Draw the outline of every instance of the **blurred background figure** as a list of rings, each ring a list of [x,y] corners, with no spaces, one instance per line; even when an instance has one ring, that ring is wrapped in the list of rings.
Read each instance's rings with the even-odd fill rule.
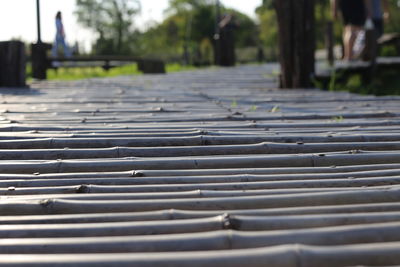
[[[72,56],[69,48],[65,40],[65,36],[66,37],[64,28],[62,20],[62,15],[60,11],[58,11],[56,15],[55,23],[56,25],[56,35],[54,43],[52,50],[52,56],[54,57],[58,57],[58,53],[60,46],[63,50],[64,56],[68,57]]]
[[[358,33],[363,30],[367,17],[367,5],[366,1],[371,1],[369,0],[331,0],[332,5],[333,17],[336,21],[339,11],[340,11],[345,26],[343,34],[344,54],[344,60],[355,60],[353,49]]]
[[[238,26],[234,19],[234,16],[231,14],[225,14],[219,24],[220,32],[220,41],[221,45],[220,58],[221,56],[220,63],[221,66],[233,66],[236,64],[235,45],[235,31]]]
[[[389,4],[388,0],[370,0],[369,8],[370,10],[369,12],[372,20],[373,20],[374,25],[377,35],[378,38],[382,36],[384,32],[384,24],[389,18]]]

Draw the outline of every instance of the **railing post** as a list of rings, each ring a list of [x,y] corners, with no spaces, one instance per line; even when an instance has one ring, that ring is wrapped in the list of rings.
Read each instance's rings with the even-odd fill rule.
[[[334,65],[334,26],[333,21],[329,21],[327,22],[326,31],[326,39],[327,57],[330,67]]]
[[[17,41],[9,41],[5,42],[0,42],[0,86],[7,87],[26,87],[26,63],[25,46],[23,42]]]
[[[47,79],[47,70],[49,67],[49,62],[47,54],[48,51],[51,47],[51,45],[44,43],[37,43],[31,45],[31,51],[32,73],[32,77],[36,79],[43,80]]]
[[[279,42],[280,52],[281,74],[281,86],[285,88],[308,88],[313,86],[312,83],[315,67],[315,18],[314,9],[315,5],[314,0],[275,0],[275,6],[277,14],[279,29]]]

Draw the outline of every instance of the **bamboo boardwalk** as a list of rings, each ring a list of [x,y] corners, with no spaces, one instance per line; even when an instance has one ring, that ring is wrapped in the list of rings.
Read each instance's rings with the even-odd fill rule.
[[[31,90],[1,90],[0,145],[0,266],[245,266],[298,267],[400,266],[400,97],[363,96],[340,92],[327,92],[316,90],[276,90],[276,80],[270,75],[274,70],[274,65],[254,66],[214,69],[155,76],[124,77],[67,82],[45,82],[33,84]]]

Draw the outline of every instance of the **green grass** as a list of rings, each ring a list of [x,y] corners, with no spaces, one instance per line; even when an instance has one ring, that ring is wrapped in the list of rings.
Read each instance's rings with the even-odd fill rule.
[[[355,74],[349,77],[345,82],[337,83],[336,82],[334,91],[343,90],[348,91],[353,93],[357,93],[367,95],[375,95],[379,96],[390,95],[400,95],[400,79],[398,79],[398,71],[394,70],[386,70],[379,72],[373,77],[371,81],[367,83],[363,80],[361,75]]]
[[[113,68],[107,71],[100,67],[84,67],[68,68],[48,69],[47,74],[48,80],[58,80],[62,81],[77,80],[92,78],[100,78],[120,76],[129,75],[139,75],[143,74],[137,69],[137,64],[131,64]],[[166,69],[167,73],[179,72],[183,71],[194,70],[198,67],[190,66],[184,66],[180,64],[176,63],[166,64]],[[27,76],[31,77],[31,67],[29,64],[27,67]],[[28,77],[28,81],[33,79]]]
[[[105,70],[100,67],[94,67],[72,68],[60,68],[56,70],[52,69],[47,71],[48,80],[76,80],[90,78],[95,78],[112,77],[124,75],[139,75],[140,73],[137,68],[137,64],[132,64],[113,68],[108,71]]]
[[[167,73],[179,72],[184,71],[194,70],[200,68],[198,67],[187,65],[186,66],[176,63],[171,63],[166,65],[166,69]]]
[[[343,74],[339,72],[333,73],[326,87],[319,81],[314,81],[315,87],[331,91],[346,91],[348,92],[366,95],[375,95],[379,96],[390,95],[400,95],[400,80],[398,77],[398,70],[380,70],[375,73],[373,77],[367,81],[363,79],[362,74],[353,74],[349,76],[343,76]]]

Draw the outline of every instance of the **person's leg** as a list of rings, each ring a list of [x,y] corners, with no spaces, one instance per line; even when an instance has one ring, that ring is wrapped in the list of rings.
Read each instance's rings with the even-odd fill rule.
[[[352,46],[350,46],[351,41],[352,37],[351,26],[347,25],[344,27],[343,38],[344,50],[344,54],[343,59],[345,60],[349,60],[351,59],[352,51]]]
[[[67,44],[66,43],[64,37],[63,39],[62,37],[61,42],[63,49],[65,57],[71,57],[70,49],[69,48]]]
[[[52,51],[52,57],[58,57],[58,44],[59,46],[58,38],[56,38],[53,44]]]
[[[348,42],[349,48],[349,55],[348,53],[349,60],[351,60],[355,59],[354,50],[354,45],[357,38],[357,36],[363,29],[363,28],[359,26],[351,25],[350,27],[349,25],[349,30],[350,34]]]
[[[59,43],[60,45],[59,41],[59,38],[56,38],[53,45],[52,50],[52,56],[53,58],[57,58],[58,57],[58,53]],[[58,68],[60,66],[60,62],[56,61],[55,61],[53,62],[52,63],[52,67]]]
[[[381,37],[383,35],[384,31],[384,26],[383,19],[373,19],[374,27],[377,34],[377,38]]]

